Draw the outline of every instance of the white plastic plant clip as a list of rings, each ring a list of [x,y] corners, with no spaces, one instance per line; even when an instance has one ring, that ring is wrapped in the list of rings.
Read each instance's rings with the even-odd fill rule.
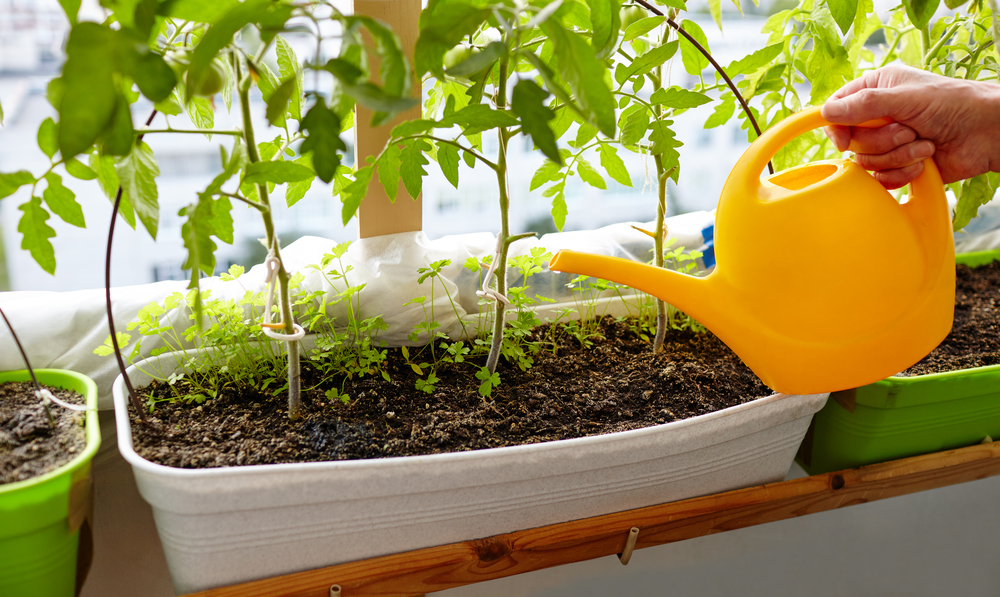
[[[489,284],[494,275],[500,257],[501,247],[501,241],[498,234],[497,240],[497,244],[494,255],[486,275],[483,280],[482,289],[476,292],[477,296],[490,298],[490,299],[510,305],[509,299],[504,295],[489,287]]]
[[[626,543],[626,544],[623,550],[618,556],[622,564],[626,566],[629,562],[637,542],[637,540],[639,533],[639,528],[635,527],[631,527]]]
[[[271,322],[277,278],[276,273],[281,264],[271,246],[264,263],[266,271],[265,283],[268,287],[262,330],[265,335],[272,339],[289,342],[298,341],[304,337],[306,331],[298,324],[293,322],[294,333],[290,334],[278,333],[274,328],[281,329],[286,325],[282,323],[275,324]]]
[[[342,590],[340,585],[335,584],[330,587],[329,592],[329,597],[341,597]]]
[[[63,401],[57,398],[46,388],[44,388],[35,391],[36,397],[43,402],[50,401],[64,408],[75,411],[84,411],[88,410],[88,406],[74,404]]]

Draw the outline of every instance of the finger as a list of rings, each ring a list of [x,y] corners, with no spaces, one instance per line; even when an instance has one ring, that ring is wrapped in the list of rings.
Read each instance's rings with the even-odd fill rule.
[[[917,138],[916,131],[904,125],[897,123],[890,125],[874,128],[853,127],[850,131],[850,142],[849,149],[855,153],[864,154],[885,154],[903,145],[914,142]]]
[[[897,110],[901,97],[898,89],[874,88],[864,88],[844,98],[828,101],[821,109],[821,113],[824,119],[833,124],[848,125],[857,125],[868,121],[886,117],[892,117]]]
[[[837,125],[832,125],[830,126],[824,127],[824,132],[828,138],[832,140],[839,151],[847,151],[850,145],[852,133],[851,128]]]
[[[841,99],[845,97],[853,94],[862,89],[879,87],[879,73],[876,69],[875,71],[868,71],[861,77],[853,80],[843,86],[830,97],[828,101]]]
[[[872,171],[882,171],[902,168],[931,157],[934,153],[935,147],[930,141],[920,140],[902,146],[883,154],[866,154],[860,153],[855,155],[855,161],[867,170]]]
[[[906,167],[897,169],[886,170],[873,173],[874,178],[884,186],[888,190],[898,189],[908,184],[918,177],[923,172],[923,162],[917,162]]]

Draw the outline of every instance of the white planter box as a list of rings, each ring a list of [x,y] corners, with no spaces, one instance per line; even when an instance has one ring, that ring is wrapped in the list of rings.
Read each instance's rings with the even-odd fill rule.
[[[780,480],[786,475],[813,414],[825,405],[828,395],[792,396],[777,394],[721,411],[639,430],[529,445],[468,452],[355,461],[268,465],[207,469],[178,469],[151,463],[134,453],[123,379],[119,376],[113,388],[120,451],[132,466],[141,496],[151,504],[175,588],[183,593],[393,553],[483,537],[673,501]],[[131,366],[128,373],[135,386],[145,385],[150,378]],[[176,358],[170,354],[158,357],[165,370],[173,370]]]

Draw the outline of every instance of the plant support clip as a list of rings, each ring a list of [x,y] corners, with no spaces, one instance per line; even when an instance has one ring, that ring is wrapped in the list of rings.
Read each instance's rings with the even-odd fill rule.
[[[629,562],[636,545],[639,532],[639,527],[632,527],[629,532],[625,547],[621,553],[617,554],[619,559],[623,565],[627,565]]]
[[[483,280],[482,289],[476,292],[477,296],[484,297],[500,302],[502,302],[506,305],[510,305],[509,299],[503,294],[489,287],[490,281],[494,276],[495,272],[500,256],[502,245],[501,236],[497,235],[497,245],[487,273]]]
[[[272,308],[274,303],[275,289],[277,278],[276,273],[281,264],[272,245],[270,248],[264,263],[266,271],[265,284],[268,288],[264,316],[264,321],[261,325],[264,335],[272,339],[290,342],[297,341],[303,338],[305,334],[304,329],[297,323],[292,323],[294,332],[290,334],[279,333],[274,330],[286,328],[286,323],[272,323]]]

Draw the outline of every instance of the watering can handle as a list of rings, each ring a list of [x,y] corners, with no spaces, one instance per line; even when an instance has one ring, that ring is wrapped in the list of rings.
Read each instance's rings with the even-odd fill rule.
[[[750,147],[734,168],[731,178],[735,181],[743,180],[743,188],[752,191],[742,195],[748,197],[761,197],[760,176],[767,164],[781,148],[799,136],[814,129],[830,125],[822,116],[818,106],[792,114],[763,133]],[[929,198],[944,195],[942,179],[933,159],[929,158],[924,161],[924,171],[910,184],[911,199],[907,204],[907,209],[911,212],[914,217],[932,217],[932,212],[937,207]],[[854,126],[869,128],[875,128],[893,123],[891,119],[883,118],[865,122]]]

